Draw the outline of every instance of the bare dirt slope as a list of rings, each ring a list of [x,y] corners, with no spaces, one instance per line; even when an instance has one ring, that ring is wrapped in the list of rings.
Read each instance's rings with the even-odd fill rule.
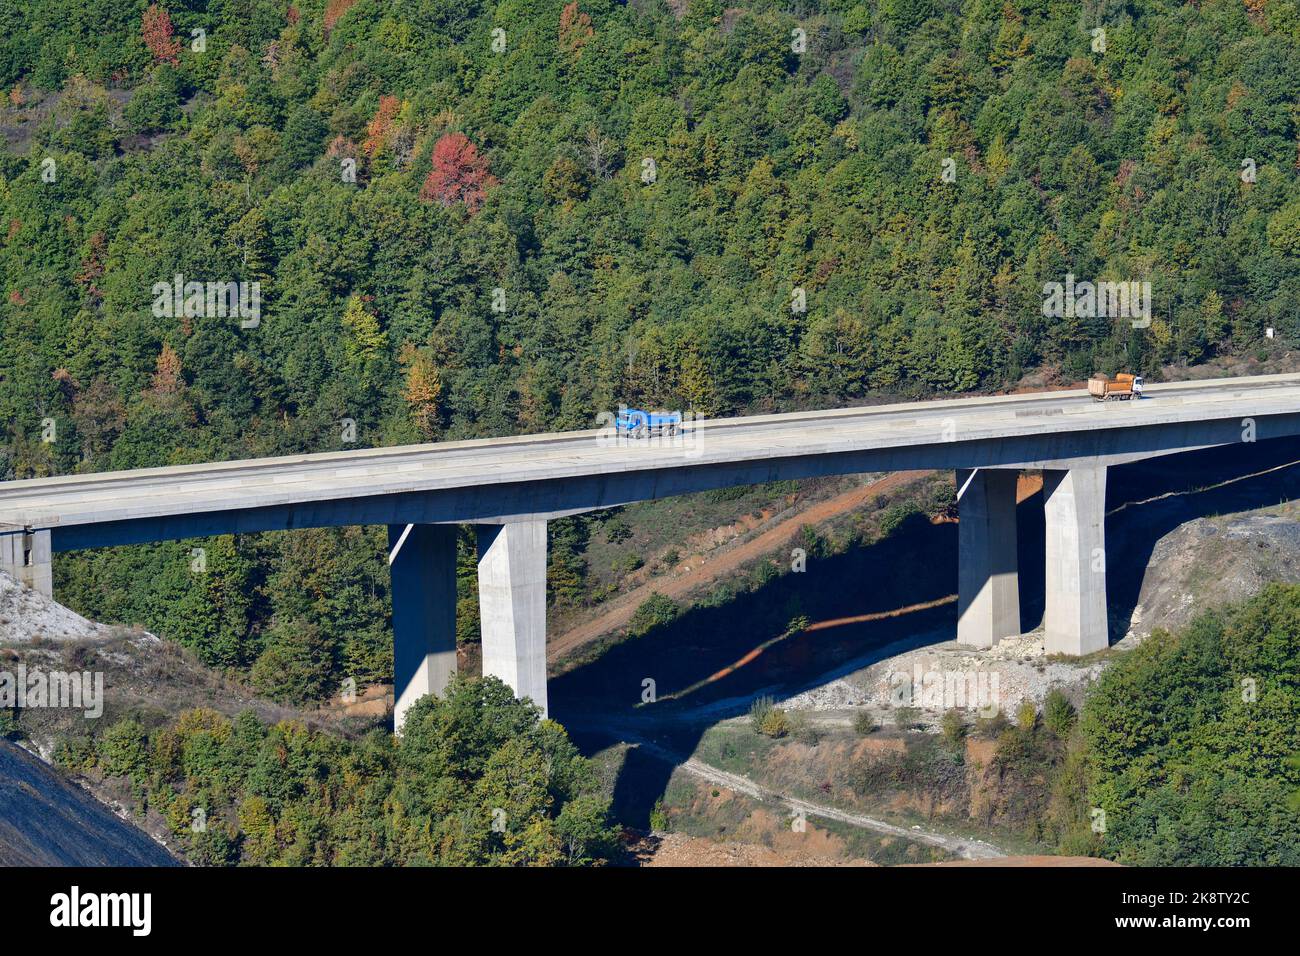
[[[1266,511],[1197,519],[1180,526],[1160,539],[1154,547],[1136,606],[1132,610],[1129,635],[1140,639],[1157,627],[1177,631],[1203,610],[1246,600],[1271,582],[1300,583],[1300,507],[1291,502]]]
[[[843,860],[781,848],[738,842],[720,842],[678,833],[648,835],[630,846],[629,850],[638,865],[648,867],[789,867],[824,866],[839,867],[848,866],[869,867],[878,865],[863,859]]]
[[[339,719],[330,711],[304,711],[278,705],[256,696],[250,687],[203,664],[188,649],[139,629],[109,626],[87,620],[66,607],[16,582],[10,575],[0,571],[0,671],[14,671],[20,663],[30,670],[103,673],[103,715],[92,719],[96,726],[108,726],[126,714],[160,721],[192,708],[207,707],[232,716],[244,709],[252,709],[266,722],[301,718],[313,723]],[[82,711],[59,708],[30,708],[20,714],[19,729],[47,759],[57,738],[87,732],[87,718]],[[356,718],[374,720],[374,714],[366,711]]]
[[[864,859],[839,860],[747,843],[722,843],[678,833],[652,834],[629,847],[639,866],[651,867],[767,867],[846,866],[869,867],[879,865]],[[973,867],[1108,867],[1120,865],[1109,861],[1090,857],[1036,856],[1031,855],[975,860],[958,860],[939,863],[900,864],[906,866]]]

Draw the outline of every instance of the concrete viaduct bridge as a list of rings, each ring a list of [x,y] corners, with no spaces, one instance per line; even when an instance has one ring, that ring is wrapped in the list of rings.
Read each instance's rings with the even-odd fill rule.
[[[826,475],[913,469],[954,469],[959,493],[959,642],[984,648],[1020,631],[1014,482],[1020,469],[1043,469],[1046,518],[1046,644],[1049,652],[1083,656],[1108,645],[1104,525],[1106,475],[1108,465],[1235,442],[1285,438],[1300,435],[1300,374],[1150,385],[1140,401],[1095,403],[1081,390],[699,421],[674,438],[618,439],[606,429],[35,479],[0,483],[0,567],[49,595],[52,552],[202,536],[348,524],[386,524],[390,531],[397,726],[418,697],[441,691],[455,668],[455,524],[477,525],[484,670],[546,709],[546,520],[639,501],[731,486]]]

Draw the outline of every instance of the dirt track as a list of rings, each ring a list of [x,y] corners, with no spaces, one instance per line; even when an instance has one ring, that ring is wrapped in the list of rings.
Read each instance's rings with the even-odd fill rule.
[[[654,593],[677,600],[779,549],[793,539],[803,526],[819,524],[859,508],[879,495],[890,492],[930,474],[924,470],[900,472],[818,503],[780,521],[751,539],[725,549],[682,571],[654,579],[612,599],[598,616],[549,641],[547,652],[548,662],[556,662],[585,645],[627,624],[639,606]]]
[[[621,736],[660,758],[676,764],[679,769],[719,787],[724,787],[756,800],[775,800],[793,814],[836,821],[902,839],[938,847],[964,860],[994,860],[1007,856],[1001,849],[983,840],[959,837],[914,826],[909,828],[892,824],[864,815],[821,804],[817,804],[782,794],[760,785],[748,777],[714,767],[694,757],[686,757],[636,734],[623,731]]]

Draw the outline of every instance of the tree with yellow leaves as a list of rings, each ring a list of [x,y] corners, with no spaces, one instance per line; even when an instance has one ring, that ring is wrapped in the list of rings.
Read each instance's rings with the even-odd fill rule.
[[[437,432],[441,413],[439,404],[442,392],[442,385],[431,356],[408,342],[403,347],[398,359],[406,370],[403,397],[408,405],[411,419],[425,438],[434,438]]]
[[[182,385],[181,377],[182,365],[180,357],[170,343],[164,342],[161,351],[156,360],[156,370],[151,382],[151,387],[154,394],[162,396],[168,396],[176,394]]]
[[[379,323],[378,318],[368,306],[367,297],[353,293],[348,299],[342,319],[345,335],[344,347],[348,365],[356,371],[366,385],[371,384],[377,364],[386,346],[387,338]]]

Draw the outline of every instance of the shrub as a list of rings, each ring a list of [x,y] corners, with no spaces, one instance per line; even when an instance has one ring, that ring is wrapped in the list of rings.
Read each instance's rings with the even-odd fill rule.
[[[291,620],[273,627],[268,635],[268,645],[254,664],[250,676],[255,687],[265,695],[282,702],[302,705],[328,696],[334,661],[332,648],[315,623],[304,620]]]
[[[236,864],[239,859],[239,849],[237,836],[227,824],[210,822],[205,829],[191,835],[191,854],[195,862],[202,866],[227,866]]]
[[[890,505],[881,516],[879,526],[879,533],[881,538],[886,538],[899,529],[909,518],[920,513],[916,505],[910,502]]]
[[[846,780],[855,793],[862,795],[872,794],[877,795],[888,789],[899,788],[911,791],[920,790],[938,800],[944,801],[962,799],[968,791],[965,768],[960,757],[942,745],[938,739],[927,736],[904,752],[863,756],[848,768]]]
[[[860,736],[865,736],[874,732],[878,729],[878,725],[870,712],[864,709],[858,712],[854,717],[853,726],[855,732]]]
[[[774,739],[778,739],[787,736],[790,730],[790,721],[785,711],[774,707],[764,718],[759,731],[764,735]]]
[[[772,698],[767,696],[762,696],[752,702],[750,710],[750,722],[754,732],[773,738],[785,737],[790,732],[790,722],[784,711],[776,707]]]
[[[80,772],[92,768],[96,760],[93,742],[88,735],[64,738],[57,743],[54,752],[54,762],[59,766],[76,772]]]
[[[978,716],[975,723],[975,734],[984,739],[997,739],[1010,724],[1005,714],[1000,709],[988,717]]]
[[[913,707],[906,706],[895,709],[893,716],[895,725],[898,730],[907,730],[915,728],[920,720],[920,709]]]
[[[830,546],[826,539],[811,525],[802,525],[799,534],[799,541],[807,556],[814,558],[826,557],[830,552]]]
[[[1037,709],[1031,700],[1025,700],[1020,704],[1016,714],[1016,724],[1023,732],[1029,732],[1033,730],[1037,723],[1038,717]]]
[[[609,801],[591,764],[581,756],[560,725],[539,718],[538,710],[497,679],[456,676],[440,697],[424,696],[409,710],[401,738],[377,728],[361,738],[344,737],[288,720],[267,728],[248,711],[231,720],[212,710],[189,710],[147,739],[139,723],[124,720],[91,740],[99,751],[91,755],[107,772],[140,774],[139,806],[156,810],[187,848],[191,861],[203,865],[254,863],[261,865],[583,865],[607,860],[617,853],[616,832],[607,820]],[[489,810],[500,807],[506,814],[508,828],[494,831]]]
[[[149,766],[148,739],[143,726],[135,720],[127,719],[114,724],[106,731],[98,747],[100,767],[107,776],[126,776],[138,780],[143,778]]]
[[[621,577],[630,574],[634,572],[643,566],[644,562],[640,556],[634,553],[627,553],[616,558],[611,564],[611,571],[616,575]]]
[[[822,731],[804,714],[795,714],[789,720],[791,736],[797,741],[808,746],[816,746],[822,738]]]
[[[670,599],[655,592],[635,610],[628,626],[628,634],[633,637],[641,637],[655,628],[669,623],[681,613],[680,607]]]
[[[669,830],[669,818],[664,808],[662,796],[656,800],[656,801],[649,815],[649,821],[652,831],[665,832]]]
[[[1300,778],[1300,769],[1290,759],[1296,752],[1294,715],[1300,698],[1293,675],[1300,650],[1300,587],[1271,585],[1248,602],[1202,615],[1176,635],[1158,630],[1106,670],[1089,691],[1079,718],[1078,742],[1088,763],[1087,806],[1105,810],[1107,828],[1101,852],[1124,863],[1155,866],[1296,865],[1300,860],[1300,807],[1287,806]],[[1260,679],[1258,695],[1244,693],[1243,681]]]
[[[1044,699],[1043,721],[1045,726],[1054,736],[1063,739],[1068,736],[1076,720],[1076,711],[1073,705],[1062,691],[1057,688],[1053,688]]]
[[[181,115],[180,107],[181,95],[179,73],[171,67],[161,66],[153,71],[150,81],[137,86],[130,101],[124,107],[123,115],[132,132],[146,133],[169,128]]]
[[[951,709],[946,711],[942,719],[942,733],[944,741],[951,747],[956,748],[961,746],[967,733],[967,728],[964,718],[958,710]]]

